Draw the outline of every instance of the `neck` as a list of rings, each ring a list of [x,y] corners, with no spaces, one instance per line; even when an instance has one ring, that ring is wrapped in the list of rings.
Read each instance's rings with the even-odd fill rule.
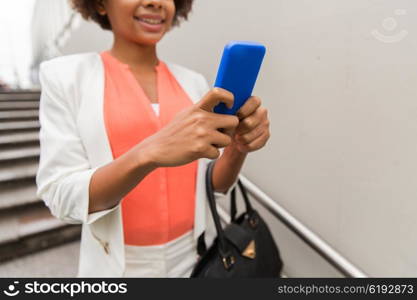
[[[131,66],[134,68],[148,68],[153,69],[158,63],[158,59],[156,51],[156,45],[143,45],[122,39],[115,36],[113,45],[110,51],[111,54],[122,62]]]

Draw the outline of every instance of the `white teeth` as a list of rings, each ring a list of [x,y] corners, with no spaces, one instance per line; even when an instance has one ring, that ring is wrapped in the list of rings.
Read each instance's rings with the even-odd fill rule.
[[[151,19],[143,18],[139,18],[139,20],[147,23],[155,25],[156,24],[160,24],[164,21],[163,20]]]

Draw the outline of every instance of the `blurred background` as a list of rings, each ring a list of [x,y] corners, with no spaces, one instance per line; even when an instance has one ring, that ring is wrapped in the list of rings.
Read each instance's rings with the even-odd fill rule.
[[[242,171],[242,176],[259,210],[266,219],[281,250],[285,265],[284,272],[287,277],[417,277],[417,61],[414,56],[417,51],[417,3],[412,0],[257,0],[196,0],[190,19],[167,35],[157,50],[161,59],[184,65],[205,75],[209,82],[213,83],[224,45],[231,40],[252,40],[264,43],[268,50],[254,94],[260,96],[268,109],[271,122],[271,139],[265,148],[249,155]],[[75,276],[78,262],[80,227],[59,222],[51,216],[41,200],[36,198],[35,177],[39,155],[38,122],[39,87],[38,70],[40,62],[62,55],[110,49],[113,34],[83,20],[70,8],[66,0],[1,0],[0,5],[0,167],[0,277],[30,276]]]

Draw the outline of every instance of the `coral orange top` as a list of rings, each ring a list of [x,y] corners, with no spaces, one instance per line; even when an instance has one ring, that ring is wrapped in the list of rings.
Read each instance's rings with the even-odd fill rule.
[[[159,116],[155,115],[150,102],[128,65],[123,63],[106,51],[100,53],[104,65],[105,77],[104,106],[104,118],[106,129],[114,159],[120,156],[149,136],[155,133],[170,122],[177,113],[193,103],[171,73],[165,63],[160,61],[155,68],[157,75],[157,89],[159,104]],[[160,167],[150,173],[134,188],[123,198],[121,204],[125,244],[132,245],[153,245],[165,243],[193,229],[194,222],[195,193],[197,169],[197,161],[177,167]]]

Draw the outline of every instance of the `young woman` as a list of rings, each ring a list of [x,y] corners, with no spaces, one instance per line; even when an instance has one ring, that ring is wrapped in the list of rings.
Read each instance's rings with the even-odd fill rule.
[[[208,246],[215,237],[214,226],[210,229],[204,177],[207,164],[210,160],[217,159],[213,173],[213,185],[218,199],[228,195],[235,184],[247,153],[263,148],[270,136],[267,112],[258,97],[251,97],[234,117],[212,113],[213,107],[222,101],[231,108],[234,95],[220,88],[210,89],[203,76],[186,68],[159,60],[156,48],[158,43],[170,29],[188,16],[194,0],[72,0],[73,5],[85,18],[94,20],[105,30],[112,30],[114,37],[112,48],[100,53],[88,53],[59,57],[41,64],[40,75],[42,90],[40,105],[40,137],[41,151],[39,169],[37,174],[38,196],[42,198],[55,216],[69,223],[83,223],[78,276],[185,277],[189,276],[197,260],[196,241],[204,230]]]

